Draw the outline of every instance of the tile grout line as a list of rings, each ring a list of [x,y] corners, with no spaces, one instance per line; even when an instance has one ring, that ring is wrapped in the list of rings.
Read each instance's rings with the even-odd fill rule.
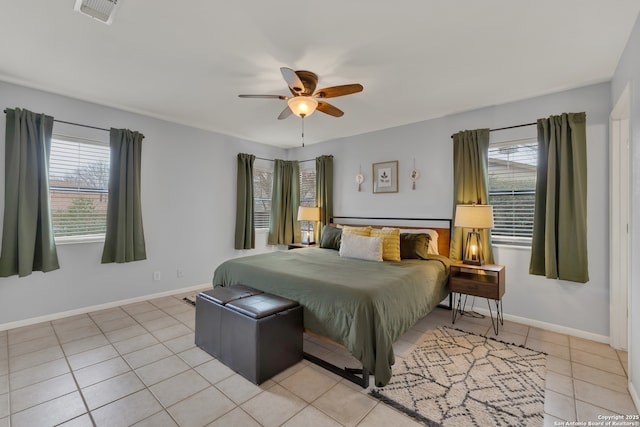
[[[81,398],[87,413],[93,426],[97,426],[89,409],[88,405],[82,392],[74,372],[67,357],[66,353],[63,347],[57,332],[53,324],[49,322],[52,328],[64,357],[66,363],[73,380],[76,387],[77,391]],[[78,416],[71,419],[79,418],[82,414]],[[62,422],[64,423],[70,420],[66,420]]]

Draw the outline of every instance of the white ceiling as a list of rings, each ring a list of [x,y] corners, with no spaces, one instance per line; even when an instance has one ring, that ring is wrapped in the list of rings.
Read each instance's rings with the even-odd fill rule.
[[[365,85],[362,93],[328,100],[346,113],[339,119],[318,112],[305,120],[305,140],[308,144],[372,131],[609,80],[613,73],[640,10],[639,0],[404,0],[384,1],[326,0],[322,1],[260,0],[210,1],[120,0],[113,24],[109,26],[73,11],[74,0],[2,0],[0,11],[0,79],[159,118],[277,146],[286,147],[300,145],[300,120],[294,116],[282,121],[276,120],[286,101],[237,98],[240,93],[290,95],[278,69],[283,66],[314,71],[320,76],[319,88],[357,82]]]

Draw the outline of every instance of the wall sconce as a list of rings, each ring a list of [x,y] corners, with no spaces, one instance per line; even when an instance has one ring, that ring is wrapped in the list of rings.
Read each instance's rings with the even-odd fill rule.
[[[473,230],[468,233],[464,249],[463,264],[472,265],[484,265],[484,260],[482,244],[479,229],[489,229],[494,226],[492,205],[473,205],[457,205],[454,222],[455,227],[470,228]]]
[[[313,230],[314,223],[320,220],[320,209],[317,207],[306,207],[300,206],[298,210],[298,214],[297,221],[305,221],[308,225],[306,242],[304,238],[302,243],[307,244],[313,244],[314,235]]]

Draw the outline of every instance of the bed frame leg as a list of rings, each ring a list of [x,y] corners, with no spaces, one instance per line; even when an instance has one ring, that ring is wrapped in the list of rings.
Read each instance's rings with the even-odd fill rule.
[[[345,367],[344,369],[330,363],[313,355],[303,351],[303,357],[313,363],[362,387],[366,389],[369,385],[369,372],[363,367],[362,369],[350,368]]]

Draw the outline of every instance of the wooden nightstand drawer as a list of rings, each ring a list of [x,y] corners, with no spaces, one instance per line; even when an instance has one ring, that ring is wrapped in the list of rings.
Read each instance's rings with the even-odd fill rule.
[[[505,292],[505,270],[504,266],[496,265],[472,266],[464,265],[460,263],[456,263],[451,266],[450,275],[450,288],[451,292],[470,295],[497,300],[501,299]]]
[[[500,299],[499,288],[496,283],[484,282],[480,281],[476,278],[472,279],[458,276],[453,278],[452,276],[450,284],[451,292],[461,293],[485,298],[496,299]]]

